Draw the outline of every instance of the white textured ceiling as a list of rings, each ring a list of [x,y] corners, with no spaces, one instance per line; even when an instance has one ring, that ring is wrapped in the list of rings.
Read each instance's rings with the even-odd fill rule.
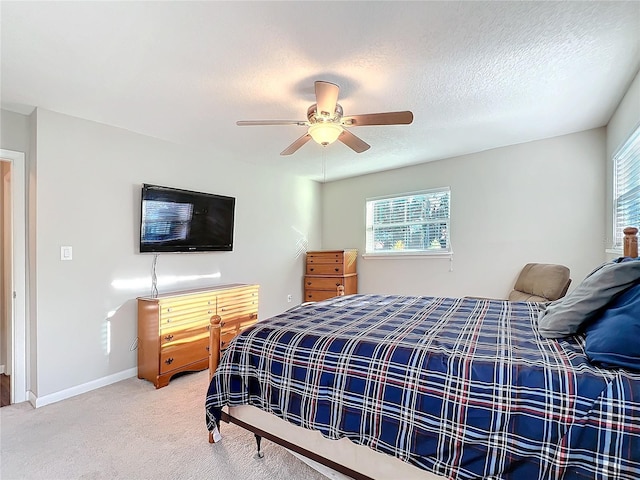
[[[291,172],[318,180],[342,178],[605,126],[640,66],[640,2],[591,1],[561,2],[469,2],[329,1],[288,2],[17,2],[1,1],[1,99],[3,108],[27,114],[36,106],[215,152],[216,157],[286,167]],[[313,81],[329,80],[341,86],[339,100],[346,115],[411,109],[415,118],[412,125],[354,127],[351,131],[372,146],[360,155],[339,142],[324,148],[310,141],[291,157],[278,154],[305,131],[303,126],[237,127],[236,120],[276,119],[305,120],[307,107],[314,102]]]

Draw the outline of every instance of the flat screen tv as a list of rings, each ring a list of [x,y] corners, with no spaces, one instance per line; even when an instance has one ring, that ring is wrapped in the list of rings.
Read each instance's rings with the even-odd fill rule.
[[[235,198],[226,196],[147,184],[143,184],[141,198],[140,253],[226,251],[232,251],[233,245]]]

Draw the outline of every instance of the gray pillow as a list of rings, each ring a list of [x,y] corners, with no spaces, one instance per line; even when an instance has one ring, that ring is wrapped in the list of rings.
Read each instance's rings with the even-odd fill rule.
[[[558,338],[577,333],[583,323],[593,318],[617,295],[632,287],[636,282],[640,281],[640,261],[636,259],[628,261],[618,260],[611,262],[605,263],[589,274],[581,284],[563,298],[550,303],[539,313],[538,322],[539,333],[546,338]]]

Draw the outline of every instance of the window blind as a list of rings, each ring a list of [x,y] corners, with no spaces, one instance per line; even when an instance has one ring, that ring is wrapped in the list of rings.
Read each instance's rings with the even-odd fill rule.
[[[623,228],[630,226],[640,227],[640,128],[639,126],[614,157],[614,237],[614,248],[621,249],[623,245]]]
[[[366,199],[366,254],[380,253],[387,254],[420,253],[418,254],[445,253],[451,251],[449,230],[450,214],[450,189],[446,187],[432,190],[416,192],[389,197]]]

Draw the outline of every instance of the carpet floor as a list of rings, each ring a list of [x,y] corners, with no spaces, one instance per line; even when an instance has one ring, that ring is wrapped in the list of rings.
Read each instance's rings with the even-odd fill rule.
[[[256,451],[253,434],[233,424],[222,424],[223,441],[212,445],[208,443],[205,421],[204,403],[208,381],[208,371],[176,376],[167,387],[156,390],[150,382],[132,378],[62,401],[36,409],[25,403],[0,408],[0,476],[3,480],[26,479],[60,480],[81,479],[176,479],[327,480],[323,476],[281,447],[263,439],[264,459],[253,458]]]

